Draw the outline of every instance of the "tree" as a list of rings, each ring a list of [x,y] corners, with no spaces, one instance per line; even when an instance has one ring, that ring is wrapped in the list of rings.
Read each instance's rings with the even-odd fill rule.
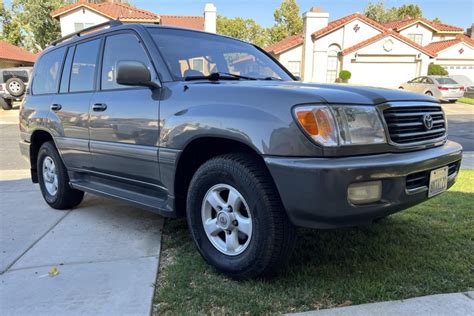
[[[432,21],[435,23],[442,23],[442,21],[439,17],[435,17]]]
[[[270,39],[271,43],[277,42],[285,38],[299,33],[303,31],[303,20],[300,14],[300,9],[296,1],[297,0],[283,0],[280,6],[274,11],[275,24],[270,30]]]
[[[420,6],[415,4],[411,4],[403,5],[399,7],[394,7],[386,8],[384,3],[385,2],[381,1],[376,3],[369,2],[364,11],[364,15],[365,15],[371,19],[383,24],[393,21],[403,19],[421,17],[422,15],[422,10]]]
[[[18,19],[13,15],[11,10],[7,8],[1,2],[0,11],[0,19],[1,27],[0,38],[14,45],[18,46],[22,46],[23,38],[21,31],[21,26]]]
[[[221,16],[217,16],[217,33],[247,41],[259,46],[266,46],[268,43],[268,31],[264,28],[258,24],[252,19],[246,19],[239,17],[233,18],[229,18]]]

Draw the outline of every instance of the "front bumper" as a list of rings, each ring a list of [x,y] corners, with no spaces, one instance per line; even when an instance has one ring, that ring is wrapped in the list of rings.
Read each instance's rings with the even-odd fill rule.
[[[442,146],[414,152],[402,153],[392,153],[364,156],[337,158],[300,158],[264,157],[265,161],[273,177],[290,220],[297,226],[316,228],[331,228],[362,225],[395,212],[402,210],[422,202],[428,199],[428,187],[422,186],[414,190],[407,190],[406,184],[407,176],[424,171],[428,171],[451,165],[453,171],[448,178],[448,188],[453,185],[459,170],[462,154],[462,147],[457,143],[449,141]],[[361,205],[355,205],[349,202],[347,196],[348,186],[353,183],[369,181],[382,180],[382,197],[380,201],[371,204]]]

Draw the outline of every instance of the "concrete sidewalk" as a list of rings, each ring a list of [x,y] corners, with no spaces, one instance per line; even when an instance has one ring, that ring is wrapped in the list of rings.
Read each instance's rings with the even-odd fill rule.
[[[464,293],[442,294],[395,301],[367,304],[345,307],[294,314],[291,315],[306,316],[357,316],[378,315],[388,316],[411,315],[421,316],[424,315],[434,316],[439,315],[459,316],[474,315],[474,291]]]
[[[33,184],[27,178],[28,172],[23,170],[8,171],[2,170],[0,174],[0,311],[1,315],[21,315],[25,314],[40,315],[82,315],[87,314],[102,315],[123,314],[146,315],[150,314],[156,276],[159,262],[160,234],[163,222],[162,218],[151,213],[134,208],[124,204],[95,196],[87,196],[78,208],[68,211],[61,211],[50,209],[43,200],[38,186]],[[48,274],[52,267],[57,267],[59,274],[53,277]]]

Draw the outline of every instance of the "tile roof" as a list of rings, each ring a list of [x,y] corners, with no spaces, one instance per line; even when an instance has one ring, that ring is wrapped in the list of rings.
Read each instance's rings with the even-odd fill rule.
[[[437,23],[424,18],[410,18],[402,20],[395,21],[384,24],[386,28],[395,30],[399,31],[409,26],[419,22],[423,23],[428,26],[437,31],[442,32],[464,32],[464,29],[459,27],[454,26],[441,23]]]
[[[30,62],[35,62],[37,57],[37,55],[29,52],[19,47],[13,45],[5,41],[1,40],[0,41],[0,59],[5,59],[10,60]]]
[[[303,33],[298,33],[298,34],[285,38],[282,40],[266,47],[265,46],[265,50],[269,53],[278,54],[288,49],[292,48],[301,44],[303,44],[304,40],[304,36]]]
[[[474,48],[474,40],[464,35],[458,35],[455,39],[436,42],[431,43],[426,46],[425,45],[425,49],[435,54],[444,50],[450,47],[460,43],[465,43]]]
[[[161,20],[160,24],[162,25],[169,26],[175,26],[180,27],[200,30],[204,30],[204,17],[202,16],[186,16],[166,15],[160,15]]]
[[[434,57],[436,56],[436,54],[422,46],[399,34],[390,30],[384,32],[375,36],[343,50],[341,54],[346,55],[366,46],[376,42],[388,36],[391,36],[411,46],[429,56]]]
[[[350,15],[349,15],[333,21],[331,22],[325,27],[317,31],[312,34],[313,40],[321,37],[356,19],[361,20],[372,26],[382,32],[386,30],[384,26],[360,13],[355,13]]]

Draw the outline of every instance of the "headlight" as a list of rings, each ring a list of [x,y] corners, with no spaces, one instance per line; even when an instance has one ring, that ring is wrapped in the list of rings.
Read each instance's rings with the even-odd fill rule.
[[[295,108],[295,117],[300,125],[308,135],[312,137],[315,141],[324,146],[351,145],[361,145],[386,143],[385,132],[378,114],[376,108],[369,106],[303,106]]]

